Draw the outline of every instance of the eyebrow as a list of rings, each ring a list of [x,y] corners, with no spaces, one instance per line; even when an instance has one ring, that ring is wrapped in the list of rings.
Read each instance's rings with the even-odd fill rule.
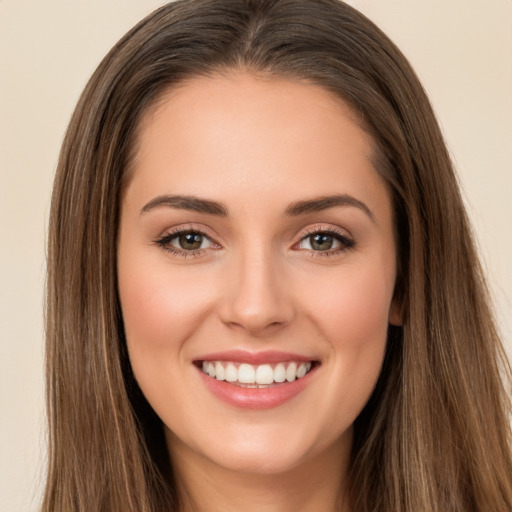
[[[226,207],[219,203],[214,201],[202,199],[193,196],[173,195],[163,195],[155,198],[150,201],[141,209],[140,214],[146,213],[156,208],[164,206],[177,209],[181,209],[191,211],[224,217],[228,215]]]
[[[361,210],[375,223],[375,218],[369,207],[363,202],[350,195],[344,194],[338,194],[315,198],[310,200],[300,201],[291,204],[285,211],[285,215],[290,216],[297,216],[302,214],[320,211],[330,208],[348,206],[355,207]]]
[[[153,199],[143,206],[140,212],[141,215],[159,207],[167,207],[191,211],[224,217],[228,216],[228,210],[224,205],[218,202],[199,198],[194,196],[182,195],[162,195]],[[335,195],[323,196],[308,200],[298,201],[291,204],[285,211],[284,215],[294,217],[300,215],[324,210],[335,207],[343,207],[348,206],[355,207],[363,211],[371,220],[375,222],[375,218],[369,207],[363,202],[350,195],[344,194],[339,194]]]

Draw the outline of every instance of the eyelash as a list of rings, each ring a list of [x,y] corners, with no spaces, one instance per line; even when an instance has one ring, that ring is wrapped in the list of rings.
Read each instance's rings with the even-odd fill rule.
[[[333,228],[329,228],[327,229],[319,227],[314,227],[312,228],[308,228],[299,241],[294,247],[305,240],[306,240],[314,235],[324,235],[332,237],[341,244],[340,247],[323,251],[318,251],[306,249],[301,250],[308,250],[313,257],[326,257],[347,252],[355,248],[356,244],[355,240],[346,234]]]
[[[347,252],[355,248],[356,244],[355,240],[340,231],[331,228],[327,229],[319,228],[309,228],[301,237],[299,241],[292,247],[296,247],[301,243],[314,235],[325,235],[333,238],[342,245],[334,249],[329,249],[324,251],[308,249],[296,249],[299,250],[306,250],[310,252],[312,257],[324,257]],[[189,234],[199,235],[214,245],[218,245],[207,235],[203,231],[191,228],[177,228],[156,240],[154,242],[164,250],[172,254],[183,258],[196,257],[201,255],[206,249],[187,250],[181,249],[172,246],[171,242],[180,235]]]
[[[175,248],[171,244],[172,240],[173,240],[181,235],[190,234],[199,235],[213,244],[216,244],[210,237],[200,230],[189,228],[177,228],[168,233],[155,241],[156,244],[166,251],[174,255],[185,258],[200,256],[205,249],[187,250]]]

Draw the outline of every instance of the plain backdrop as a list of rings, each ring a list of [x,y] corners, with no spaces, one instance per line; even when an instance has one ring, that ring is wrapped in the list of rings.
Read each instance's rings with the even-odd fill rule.
[[[0,429],[0,511],[24,512],[37,510],[41,494],[45,460],[45,439],[42,323],[46,228],[53,175],[64,131],[78,97],[88,78],[105,53],[134,23],[165,2],[158,0],[0,0]],[[464,194],[474,225],[494,296],[499,322],[508,350],[512,354],[512,229],[512,0],[354,0],[349,2],[375,21],[400,47],[413,64],[433,102],[461,179]]]

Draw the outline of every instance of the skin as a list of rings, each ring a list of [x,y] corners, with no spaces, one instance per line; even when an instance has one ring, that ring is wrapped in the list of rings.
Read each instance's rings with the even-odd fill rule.
[[[396,269],[390,190],[372,165],[372,141],[356,123],[350,108],[322,88],[310,84],[259,77],[245,73],[193,79],[168,92],[142,119],[132,176],[123,196],[118,249],[119,290],[131,364],[141,389],[165,426],[169,451],[189,507],[201,511],[319,511],[339,510],[352,440],[352,424],[372,393],[383,362],[388,324],[401,322],[393,297]],[[250,351],[279,350],[306,356],[320,363],[305,389],[286,403],[270,409],[250,410],[234,407],[219,400],[206,387],[193,360],[208,353],[233,349]],[[192,196],[221,203],[228,213],[222,216],[163,205],[142,209],[157,197],[167,194]],[[349,195],[367,206],[344,205],[287,216],[289,205],[334,194]],[[205,232],[200,251],[184,253],[176,237],[164,247],[157,242],[177,228]],[[353,243],[351,248],[335,240],[331,251],[312,249],[311,232],[334,230]]]

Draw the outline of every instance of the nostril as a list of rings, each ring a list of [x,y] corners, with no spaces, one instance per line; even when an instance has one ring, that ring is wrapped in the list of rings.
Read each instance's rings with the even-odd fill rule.
[[[239,329],[252,333],[256,333],[274,331],[288,325],[293,319],[295,315],[294,309],[291,304],[283,304],[277,305],[271,301],[257,305],[253,304],[244,304],[237,300],[230,302],[226,302],[220,312],[220,317],[223,323],[232,328]]]
[[[233,328],[240,328],[253,333],[270,330],[275,330],[289,323],[294,318],[295,310],[289,288],[282,280],[284,274],[277,269],[275,262],[269,254],[255,254],[254,247],[249,255],[245,254],[240,256],[238,268],[232,268],[233,272],[226,282],[225,294],[221,300],[219,312],[221,320],[227,325]]]
[[[257,319],[247,320],[238,322],[232,321],[224,322],[227,326],[233,329],[247,332],[256,335],[263,333],[273,332],[282,328],[286,326],[290,322],[286,321],[275,321],[269,322],[261,321]]]

